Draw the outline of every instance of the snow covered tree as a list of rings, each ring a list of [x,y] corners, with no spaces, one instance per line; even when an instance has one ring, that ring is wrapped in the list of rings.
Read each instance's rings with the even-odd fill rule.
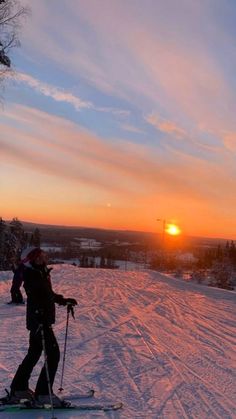
[[[232,282],[232,272],[231,268],[229,264],[216,262],[213,267],[212,271],[211,272],[211,281],[209,285],[212,286],[217,286],[215,287],[231,290],[235,289],[234,288]]]
[[[7,256],[7,263],[9,268],[11,268],[15,266],[19,260],[22,249],[25,247],[26,243],[25,244],[26,237],[24,231],[23,224],[16,217],[14,218],[13,218],[9,225],[9,230],[7,239],[5,244]]]
[[[14,217],[10,223],[9,225],[10,227],[11,232],[17,236],[17,237],[21,237],[24,230],[23,229],[23,224],[19,221],[17,217]]]
[[[30,243],[31,246],[40,247],[41,243],[41,234],[39,229],[37,227],[32,234],[31,236]]]
[[[0,216],[0,269],[4,270],[13,269],[19,260],[22,249],[28,244],[27,234],[24,232],[23,225],[17,218],[13,218],[13,219],[8,225]]]
[[[205,271],[203,270],[194,270],[191,275],[191,280],[192,280],[198,283],[199,284],[201,284],[205,278]]]
[[[4,243],[5,249],[5,257],[6,255],[5,262],[5,269],[12,269],[14,268],[17,261],[17,237],[10,231],[8,231],[5,237],[5,245]]]

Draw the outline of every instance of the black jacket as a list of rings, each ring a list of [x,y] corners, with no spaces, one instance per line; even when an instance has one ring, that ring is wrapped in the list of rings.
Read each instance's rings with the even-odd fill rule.
[[[49,326],[55,323],[55,302],[59,304],[64,305],[65,301],[62,295],[54,293],[52,289],[50,277],[50,270],[46,266],[36,265],[32,264],[31,266],[26,268],[24,272],[24,286],[27,296],[27,304],[26,325],[28,330],[34,330],[38,328],[40,324],[43,324]]]
[[[22,264],[20,264],[16,269],[14,272],[11,289],[10,291],[13,303],[23,303],[23,298],[20,288],[24,280],[24,276],[25,266]]]

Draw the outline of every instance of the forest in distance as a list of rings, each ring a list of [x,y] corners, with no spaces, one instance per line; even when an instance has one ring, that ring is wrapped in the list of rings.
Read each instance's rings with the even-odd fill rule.
[[[26,222],[22,221],[25,231],[31,233],[36,227],[40,230],[42,237],[42,241],[52,244],[64,245],[67,242],[79,237],[96,240],[101,243],[118,241],[133,244],[142,244],[151,248],[161,247],[162,243],[162,232],[161,230],[154,232],[147,232],[127,230],[111,230],[99,228],[88,227],[51,225]],[[204,247],[215,247],[219,244],[223,245],[230,239],[184,236],[172,239],[177,248],[184,250],[197,246]]]

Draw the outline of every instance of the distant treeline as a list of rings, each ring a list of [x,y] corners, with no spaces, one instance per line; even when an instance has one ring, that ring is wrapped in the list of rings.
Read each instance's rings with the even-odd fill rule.
[[[4,221],[0,216],[0,270],[14,270],[16,266],[19,261],[22,250],[26,247],[30,245],[35,246],[40,246],[41,240],[41,233],[37,227],[30,233],[25,231],[23,224],[18,218],[14,218],[9,222]]]

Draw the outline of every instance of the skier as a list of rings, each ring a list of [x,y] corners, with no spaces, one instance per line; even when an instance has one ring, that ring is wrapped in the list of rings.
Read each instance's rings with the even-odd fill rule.
[[[45,404],[53,402],[53,406],[61,406],[61,400],[52,391],[53,384],[59,361],[60,355],[59,347],[51,325],[55,323],[55,303],[62,305],[67,305],[70,310],[78,303],[74,298],[65,298],[61,295],[53,292],[50,279],[50,270],[46,264],[47,258],[45,252],[39,248],[30,248],[28,254],[25,250],[25,256],[22,261],[25,267],[24,276],[24,286],[27,296],[26,327],[30,332],[28,353],[18,368],[11,384],[10,398],[10,402],[14,403],[22,399],[34,400],[41,404]],[[29,389],[29,381],[31,374],[43,351],[43,347],[45,347],[46,353],[47,364],[43,366],[36,385],[35,392]]]
[[[13,277],[12,284],[10,291],[12,300],[7,304],[24,304],[24,302],[22,294],[20,289],[24,280],[24,272],[26,268],[24,262],[24,260],[30,252],[32,250],[36,247],[32,246],[24,249],[21,254],[20,260],[17,267],[13,269],[13,273],[14,273]]]
[[[22,294],[20,288],[23,282],[24,278],[24,273],[25,267],[23,263],[19,263],[18,267],[14,270],[14,272],[11,289],[10,290],[12,300],[7,304],[24,304],[24,302]]]

